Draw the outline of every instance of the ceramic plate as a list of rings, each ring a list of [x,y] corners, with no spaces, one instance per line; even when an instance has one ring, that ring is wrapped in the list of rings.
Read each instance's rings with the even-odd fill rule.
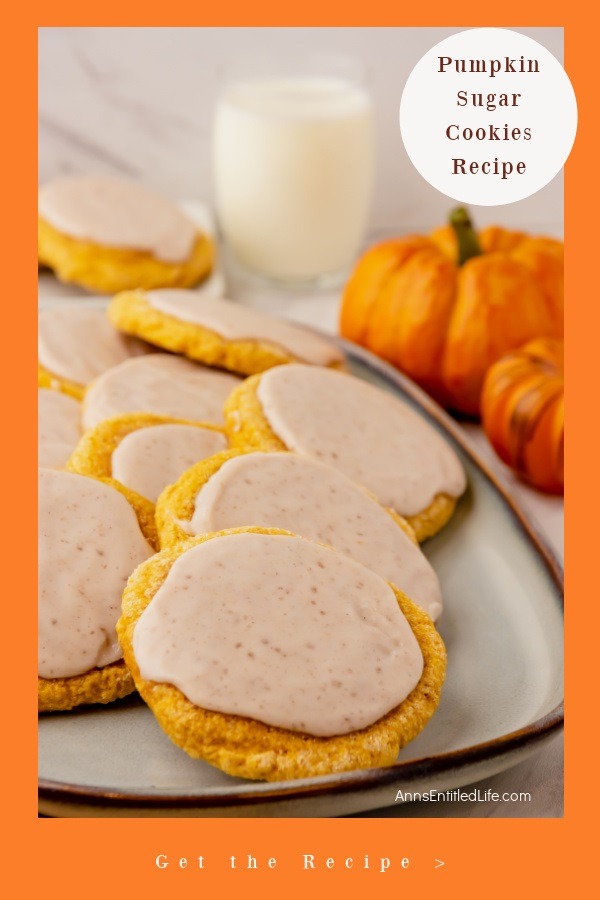
[[[229,777],[207,764],[191,759],[169,741],[139,697],[129,698],[110,707],[41,716],[39,728],[39,809],[44,814],[69,816],[327,816],[355,813],[393,804],[398,790],[445,790],[476,781],[514,765],[552,737],[562,726],[562,582],[560,569],[543,541],[533,530],[452,420],[410,381],[363,350],[344,344],[354,373],[395,394],[413,406],[455,446],[467,470],[469,487],[448,527],[423,547],[441,580],[446,605],[438,626],[448,650],[448,673],[439,709],[420,736],[401,752],[396,763],[388,767],[296,781],[262,784]]]

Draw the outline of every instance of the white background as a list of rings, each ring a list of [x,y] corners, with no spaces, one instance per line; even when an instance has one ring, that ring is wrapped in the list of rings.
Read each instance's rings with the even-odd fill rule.
[[[335,52],[356,57],[365,64],[375,105],[377,141],[377,177],[371,217],[371,233],[392,229],[428,229],[444,221],[452,202],[426,183],[409,162],[399,133],[398,112],[402,88],[412,68],[428,48],[461,28],[397,29],[356,28],[98,29],[40,29],[39,44],[40,181],[64,172],[101,171],[137,176],[176,198],[211,199],[210,139],[213,105],[226,69],[242,59],[269,56],[283,58],[291,52]],[[558,176],[546,188],[524,201],[497,210],[478,207],[476,220],[480,225],[494,222],[556,233],[562,225],[562,176]],[[558,28],[517,29],[543,43],[562,63],[563,31]]]

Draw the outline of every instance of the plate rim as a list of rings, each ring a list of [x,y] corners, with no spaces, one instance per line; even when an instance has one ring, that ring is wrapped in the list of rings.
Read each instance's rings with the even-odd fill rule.
[[[397,781],[438,776],[450,771],[463,769],[472,764],[494,759],[548,739],[564,727],[564,699],[542,717],[517,730],[486,741],[456,750],[381,767],[323,776],[298,782],[252,783],[234,789],[226,788],[208,793],[179,793],[151,794],[133,790],[126,791],[73,784],[42,778],[38,779],[38,794],[41,799],[58,802],[83,803],[93,806],[164,808],[210,808],[244,806],[318,797],[325,794],[331,796],[386,786]],[[496,491],[520,529],[528,539],[557,592],[561,613],[564,613],[564,582],[562,565],[548,543],[511,495],[501,476],[492,470],[469,439],[445,410],[408,377],[368,351],[337,336],[327,334],[317,329],[309,329],[337,343],[350,359],[355,358],[385,382],[406,395],[453,440]]]

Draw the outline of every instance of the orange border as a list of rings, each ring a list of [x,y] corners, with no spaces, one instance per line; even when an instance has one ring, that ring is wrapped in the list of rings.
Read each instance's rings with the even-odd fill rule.
[[[366,888],[388,896],[405,887],[425,887],[456,896],[520,897],[547,889],[556,897],[587,871],[593,884],[596,857],[591,851],[595,820],[595,747],[590,735],[596,707],[595,646],[596,589],[594,576],[596,484],[595,397],[585,395],[590,384],[600,309],[589,261],[597,256],[593,199],[596,188],[597,124],[593,103],[597,49],[592,13],[550,0],[524,5],[507,0],[500,6],[463,1],[459,11],[436,1],[412,10],[395,3],[372,5],[362,13],[337,0],[325,6],[308,0],[298,9],[258,0],[250,7],[234,1],[214,13],[181,4],[169,17],[151,12],[146,4],[103,3],[100,9],[58,1],[39,10],[13,9],[3,35],[2,69],[4,142],[4,221],[7,225],[4,252],[4,339],[2,355],[6,440],[4,444],[4,546],[4,604],[13,620],[4,627],[4,734],[1,776],[3,809],[11,839],[2,864],[7,886],[20,894],[36,890],[48,897],[104,897],[134,891],[153,897],[174,889],[189,897],[214,888],[243,892],[249,896],[298,896],[342,890],[347,897],[361,896]],[[505,26],[556,25],[565,27],[566,66],[578,97],[580,120],[578,136],[567,166],[567,355],[569,402],[567,537],[567,600],[579,614],[568,616],[568,678],[567,803],[565,820],[212,820],[40,820],[36,819],[34,684],[21,674],[35,671],[33,640],[23,643],[18,636],[34,634],[35,550],[19,536],[28,533],[35,510],[31,473],[34,467],[34,405],[35,253],[36,29],[38,25],[264,25]],[[295,862],[302,851],[334,856],[410,856],[411,867],[381,875],[373,871],[320,870],[302,877]],[[160,852],[192,859],[201,852],[216,863],[204,872],[172,868],[160,873],[152,862]],[[278,857],[276,870],[232,872],[220,865],[231,853]],[[26,440],[15,441],[14,421],[29,431]],[[446,860],[445,868],[433,870],[433,857]]]

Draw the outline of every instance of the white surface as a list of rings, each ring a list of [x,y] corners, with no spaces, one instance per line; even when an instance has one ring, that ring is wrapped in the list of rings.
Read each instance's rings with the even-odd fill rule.
[[[40,28],[39,33],[39,181],[70,172],[108,172],[138,178],[174,197],[212,198],[211,135],[215,100],[234,64],[240,67],[245,60],[284,59],[309,53],[342,54],[360,60],[375,102],[376,180],[370,220],[371,232],[383,228],[430,228],[444,219],[452,202],[440,194],[415,171],[403,147],[398,122],[399,102],[406,78],[422,55],[439,41],[463,28],[189,28],[185,29],[141,28]],[[525,222],[538,231],[562,220],[562,174],[529,199],[501,209],[501,222],[518,226]],[[564,31],[560,28],[516,29],[538,40],[562,62]],[[481,225],[498,222],[498,210],[479,208],[476,215]]]

